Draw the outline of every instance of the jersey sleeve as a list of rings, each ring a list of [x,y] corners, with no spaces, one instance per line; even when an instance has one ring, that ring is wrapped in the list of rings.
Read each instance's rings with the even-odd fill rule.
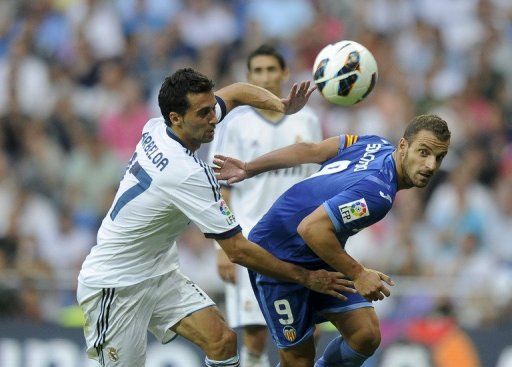
[[[359,136],[357,135],[344,134],[340,135],[340,144],[339,151],[341,151],[349,147],[354,144],[359,140]]]
[[[370,181],[362,181],[357,186],[342,192],[323,203],[323,205],[333,224],[337,233],[352,235],[382,219],[388,212],[391,209],[392,203],[390,196],[382,191],[382,187]]]
[[[173,202],[190,220],[194,222],[207,238],[226,239],[231,237],[242,230],[235,217],[223,199],[220,193],[220,188],[210,167],[205,164],[197,169],[175,188],[173,192]]]
[[[217,96],[215,96],[217,103],[215,107],[216,116],[219,122],[220,122],[223,120],[227,113],[227,110],[226,105],[224,101],[221,97]]]
[[[210,147],[208,161],[213,163],[213,158],[215,154],[219,154],[239,159],[243,159],[243,146],[240,139],[237,126],[241,123],[238,118],[239,114],[235,112],[231,112],[215,135],[214,139]],[[220,185],[226,188],[230,187],[226,181],[221,181]]]

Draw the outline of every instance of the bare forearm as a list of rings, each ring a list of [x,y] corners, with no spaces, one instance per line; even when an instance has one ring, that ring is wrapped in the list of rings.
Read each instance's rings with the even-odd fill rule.
[[[321,224],[315,223],[318,225],[303,226],[299,225],[298,232],[312,250],[317,255],[334,269],[346,275],[351,279],[355,279],[360,272],[365,268],[348,254],[341,246],[334,233],[329,227],[321,228]]]
[[[338,153],[340,138],[336,136],[324,140],[318,143],[297,143],[268,153],[250,162],[246,163],[245,170],[249,177],[271,170],[291,167],[307,163],[318,163],[320,164],[333,157]]]
[[[248,177],[252,177],[261,173],[272,170],[291,167],[306,163],[320,163],[315,160],[314,149],[314,143],[298,143],[268,153],[250,162],[246,162],[245,169]]]
[[[236,242],[236,246],[227,245],[225,241],[218,241],[223,248],[231,261],[248,268],[254,271],[279,280],[304,284],[306,280],[306,270],[298,266],[282,261],[278,259],[261,247],[247,240],[242,236]]]
[[[256,108],[270,110],[283,113],[285,111],[285,107],[282,101],[272,93],[263,88],[251,84],[238,82],[230,85],[218,91],[217,94],[229,104],[229,109],[230,109],[243,105],[249,105]]]

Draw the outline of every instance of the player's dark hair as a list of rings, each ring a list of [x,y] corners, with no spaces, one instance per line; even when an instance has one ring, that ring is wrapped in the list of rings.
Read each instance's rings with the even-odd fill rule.
[[[169,112],[175,112],[180,115],[184,115],[190,106],[190,103],[187,97],[187,93],[206,93],[211,91],[214,86],[214,82],[202,74],[190,68],[184,68],[178,70],[170,76],[166,77],[160,89],[158,97],[158,101],[161,112],[168,126],[170,126]]]
[[[415,137],[420,131],[425,130],[432,132],[438,140],[445,142],[449,140],[451,136],[451,133],[445,120],[436,115],[429,114],[427,115],[420,115],[413,118],[408,125],[404,133],[403,138],[409,142],[413,141]]]
[[[278,52],[276,48],[267,44],[263,44],[249,54],[247,61],[247,67],[249,71],[251,68],[251,62],[254,57],[262,55],[269,56],[276,58],[282,70],[286,69],[286,63],[282,54]]]

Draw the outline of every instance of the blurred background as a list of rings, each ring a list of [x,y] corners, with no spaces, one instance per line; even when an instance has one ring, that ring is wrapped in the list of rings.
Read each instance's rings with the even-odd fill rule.
[[[0,0],[0,366],[85,366],[80,316],[75,299],[76,278],[82,261],[95,242],[96,230],[109,207],[123,171],[147,119],[160,115],[156,95],[164,78],[180,67],[192,66],[212,78],[218,88],[236,81],[245,81],[247,54],[264,42],[275,45],[285,56],[291,71],[291,82],[311,79],[311,68],[317,52],[327,44],[348,38],[364,45],[376,56],[380,77],[372,94],[359,105],[344,109],[327,103],[315,91],[310,104],[320,118],[325,137],[343,133],[384,135],[396,144],[409,120],[418,113],[436,113],[448,121],[452,134],[452,146],[434,183],[427,189],[400,191],[393,209],[384,220],[348,240],[348,252],[368,266],[392,275],[397,283],[391,297],[375,305],[382,320],[383,342],[380,353],[366,365],[393,366],[512,366],[512,2],[508,0],[36,0]],[[182,268],[223,307],[223,286],[217,274],[213,244],[192,226],[179,240]],[[174,345],[152,347],[147,366],[195,366],[183,356],[171,363],[164,359]],[[208,148],[206,144],[199,153],[205,157]],[[177,342],[183,352],[193,350]]]

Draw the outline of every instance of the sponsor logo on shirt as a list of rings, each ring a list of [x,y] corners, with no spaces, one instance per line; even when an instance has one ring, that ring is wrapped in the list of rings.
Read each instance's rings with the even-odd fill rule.
[[[353,221],[370,215],[369,209],[366,202],[364,198],[363,198],[347,203],[343,204],[338,207],[343,221],[344,223],[348,223]]]
[[[220,211],[226,218],[227,224],[230,225],[236,222],[236,218],[235,217],[230,210],[228,206],[224,200],[221,200],[219,203],[220,207]]]
[[[378,152],[381,148],[382,144],[367,144],[365,151],[365,152],[356,165],[355,164],[354,172],[355,172],[368,169],[368,164],[375,159],[375,155],[374,153]]]
[[[389,201],[392,205],[392,200],[389,194],[385,194],[381,191],[379,191],[380,196],[385,199]]]

